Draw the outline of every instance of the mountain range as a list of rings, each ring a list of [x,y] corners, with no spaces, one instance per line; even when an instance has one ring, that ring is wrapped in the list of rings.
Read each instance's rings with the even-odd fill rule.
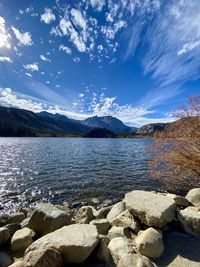
[[[85,134],[96,129],[95,132],[99,129],[105,129],[112,133],[116,135],[125,134],[130,135],[139,134],[144,135],[153,134],[157,130],[163,130],[167,124],[152,124],[144,126],[140,128],[126,126],[123,122],[116,118],[111,116],[107,116],[99,117],[98,116],[90,117],[82,121],[71,119],[63,115],[59,114],[52,114],[44,111],[39,113],[35,113],[31,111],[20,109],[8,107],[0,107],[0,136],[65,136],[74,135],[85,136]],[[87,136],[91,136],[88,133]]]

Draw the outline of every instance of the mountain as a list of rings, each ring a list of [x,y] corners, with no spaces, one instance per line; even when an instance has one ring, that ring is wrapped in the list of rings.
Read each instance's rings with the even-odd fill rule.
[[[137,134],[140,135],[152,135],[156,132],[165,130],[166,128],[169,124],[170,123],[150,123],[152,124],[148,124],[141,127],[137,130]]]
[[[123,124],[123,122],[116,118],[111,116],[105,116],[101,117],[95,116],[93,117],[87,118],[86,120],[82,121],[83,124],[90,127],[95,128],[101,128],[106,129],[116,134],[125,133],[130,133],[132,132],[132,128],[127,126]]]
[[[0,107],[0,136],[61,136],[71,134],[78,134],[83,133],[90,130],[91,128],[80,123],[75,122],[64,116],[60,115],[53,115],[49,113],[47,114],[38,114],[27,110],[12,108],[4,107]]]

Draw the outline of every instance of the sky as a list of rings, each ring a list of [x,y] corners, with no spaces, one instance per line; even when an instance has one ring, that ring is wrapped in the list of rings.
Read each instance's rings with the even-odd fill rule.
[[[0,105],[26,109],[36,112],[47,111],[53,113],[59,113],[75,119],[81,120],[93,116],[114,116],[131,126],[138,126],[155,122],[166,122],[175,120],[173,111],[184,104],[189,96],[200,95],[200,7],[199,0],[80,0],[19,0],[0,0]]]

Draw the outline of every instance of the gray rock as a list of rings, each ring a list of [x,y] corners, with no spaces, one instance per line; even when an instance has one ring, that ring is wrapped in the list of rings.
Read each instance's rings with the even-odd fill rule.
[[[166,196],[173,199],[175,202],[177,206],[188,207],[189,205],[189,201],[184,197],[174,194],[167,193]]]
[[[4,252],[0,251],[0,266],[3,267],[7,267],[12,264],[12,261],[9,255],[8,255]]]
[[[165,251],[161,257],[155,261],[158,266],[161,267],[199,267],[200,265],[200,239],[197,237],[191,235],[185,234],[178,232],[165,232],[163,233],[164,237]]]
[[[25,266],[23,261],[19,260],[21,261],[17,261],[15,262],[11,265],[8,266],[10,267],[31,267],[29,266]]]
[[[93,208],[89,206],[84,206],[80,208],[77,213],[75,219],[77,223],[82,224],[87,224],[92,220],[95,218],[95,217],[93,213]]]
[[[40,249],[32,251],[31,251],[25,255],[24,261],[24,265],[28,267],[61,267],[63,266],[63,262],[61,254],[57,251],[53,249],[43,249],[39,250]]]
[[[75,224],[73,225],[65,226],[57,230],[42,237],[36,241],[26,250],[26,254],[30,252],[46,248],[52,248],[61,253],[63,258],[66,263],[80,263],[86,260],[92,252],[98,243],[99,240],[97,231],[96,226],[87,224]]]
[[[111,239],[118,237],[125,237],[130,238],[131,236],[129,231],[128,228],[124,227],[118,227],[114,226],[109,230],[108,234],[108,238]]]
[[[144,256],[136,254],[126,254],[121,257],[119,262],[117,266],[118,267],[156,267],[156,263],[155,265],[151,260]]]
[[[127,227],[131,229],[136,233],[138,233],[140,229],[140,225],[139,224],[134,218],[132,214],[127,210],[125,210],[125,211],[121,213],[110,222],[112,226],[125,227]]]
[[[99,242],[97,253],[97,259],[102,262],[108,263],[108,265],[111,261],[111,257],[110,250],[108,248],[108,243],[109,243],[106,237],[105,238],[101,238]]]
[[[174,200],[165,196],[157,194],[150,192],[139,190],[135,190],[125,195],[125,200],[124,200],[127,208],[132,214],[138,218],[145,224],[149,226],[162,227],[166,225],[168,223],[175,219],[176,207]]]
[[[196,188],[191,190],[187,193],[187,194],[185,198],[191,203],[195,206],[198,207],[200,207],[200,188]]]
[[[7,214],[0,214],[0,227],[3,226],[4,226],[9,223],[10,216]]]
[[[117,237],[117,238],[112,239],[108,245],[108,247],[109,249],[114,263],[118,266],[118,265],[120,261],[124,256],[125,255],[133,255],[134,253],[131,243],[131,241],[129,239],[121,237]]]
[[[121,201],[121,202],[116,203],[112,208],[108,214],[107,217],[108,221],[110,222],[121,213],[126,210],[124,202]]]
[[[98,210],[96,218],[98,219],[102,219],[107,217],[108,214],[113,206],[114,205],[110,206],[104,207],[99,210]]]
[[[52,232],[62,227],[63,226],[68,225],[72,223],[72,218],[71,214],[69,214],[57,208],[53,205],[48,203],[42,203],[38,205],[37,205],[36,209],[32,215],[29,222],[30,228],[34,230],[34,232],[40,235],[44,235],[48,233]]]
[[[97,220],[92,220],[90,223],[90,224],[95,225],[99,234],[106,235],[108,232],[110,225],[110,224],[107,219],[95,219]]]
[[[1,246],[7,242],[10,238],[10,234],[8,229],[5,227],[1,227],[0,230],[0,246]]]
[[[108,199],[107,199],[105,200],[101,203],[102,208],[103,207],[106,207],[112,205],[113,205],[113,201]]]
[[[162,233],[153,228],[148,228],[147,230],[143,231],[141,231],[135,240],[136,246],[139,252],[143,255],[149,258],[159,258],[162,254],[164,250],[164,246],[163,242]]]
[[[23,229],[16,231],[11,240],[11,250],[14,251],[24,251],[32,244],[33,240],[33,238],[34,234],[32,230],[28,228],[23,228]]]
[[[25,219],[20,223],[21,228],[27,227],[30,228],[29,221],[30,223],[30,217]]]
[[[10,215],[9,223],[12,224],[17,223],[21,223],[25,218],[25,216],[23,212],[20,212],[16,213]]]
[[[13,236],[15,232],[21,229],[21,225],[18,223],[11,223],[13,224],[8,224],[7,223],[6,228],[8,228],[10,235],[11,236]]]
[[[180,210],[177,215],[177,217],[184,229],[186,233],[192,234],[193,235],[200,236],[200,212],[198,208],[196,207],[192,207],[190,206],[183,210]]]

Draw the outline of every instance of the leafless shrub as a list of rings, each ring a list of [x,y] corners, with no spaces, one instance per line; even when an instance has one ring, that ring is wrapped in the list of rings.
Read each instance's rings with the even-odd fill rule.
[[[183,107],[176,112],[178,120],[170,124],[170,126],[164,131],[155,134],[155,142],[150,148],[153,153],[153,159],[149,163],[149,169],[151,176],[158,180],[166,186],[166,189],[176,191],[176,190],[185,191],[195,187],[200,187],[200,96],[189,97],[187,106]]]

